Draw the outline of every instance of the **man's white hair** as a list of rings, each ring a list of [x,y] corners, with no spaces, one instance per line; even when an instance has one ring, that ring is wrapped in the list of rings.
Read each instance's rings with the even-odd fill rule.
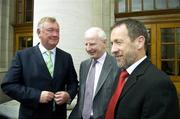
[[[107,40],[107,37],[105,33],[101,28],[97,27],[93,27],[89,28],[85,33],[85,36],[89,35],[87,34],[97,33],[98,37],[103,40]]]

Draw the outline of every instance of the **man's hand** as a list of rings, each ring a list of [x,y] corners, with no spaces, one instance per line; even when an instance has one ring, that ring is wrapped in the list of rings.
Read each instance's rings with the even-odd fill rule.
[[[58,91],[60,92],[55,93],[55,98],[54,99],[56,103],[56,104],[60,105],[66,103],[67,103],[70,98],[70,96],[67,92],[63,91]]]
[[[49,91],[42,91],[41,94],[40,99],[40,103],[47,103],[52,100],[54,99],[54,93]]]

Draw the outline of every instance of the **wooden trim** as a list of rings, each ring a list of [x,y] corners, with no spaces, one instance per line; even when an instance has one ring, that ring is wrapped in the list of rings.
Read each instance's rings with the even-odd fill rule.
[[[33,23],[25,23],[23,24],[15,24],[14,27],[18,27],[29,26],[33,26]]]
[[[157,33],[156,30],[156,24],[148,24],[144,25],[147,26],[145,27],[151,30],[151,40],[150,38],[151,42],[151,60],[154,65],[157,65],[157,60],[156,56],[157,56],[155,48],[156,50],[157,46],[157,39],[156,41],[157,37],[156,39],[157,34],[155,33]]]
[[[141,7],[142,11],[144,11],[144,0],[141,0],[141,4],[142,2]]]
[[[162,23],[173,23],[171,22],[175,23],[179,23],[180,21],[180,14],[170,14],[166,15],[158,15],[144,16],[138,16],[132,17],[118,18],[115,19],[116,22],[123,19],[129,18],[136,19],[146,24],[151,24],[155,23],[153,24]]]
[[[158,35],[158,37],[157,42],[158,40],[157,44],[157,48],[158,46],[157,51],[157,60],[158,58],[157,63],[158,61],[157,65],[160,69],[161,67],[161,61],[174,61],[174,59],[173,60],[169,59],[161,59],[161,43],[162,45],[161,40],[161,35]],[[157,24],[157,34],[161,34],[161,28],[171,28],[180,27],[180,23],[176,23],[170,22],[172,23],[161,23]],[[180,76],[179,76],[173,75],[175,76],[171,76],[171,79],[175,82],[180,82],[179,78]],[[175,66],[176,70],[178,66],[177,67],[177,63]],[[175,61],[177,61],[178,60],[176,56],[175,58],[176,60]],[[175,73],[177,73],[176,71]]]
[[[126,5],[127,7],[126,12],[130,12],[132,9],[132,0],[127,0]]]
[[[118,13],[119,9],[119,4],[117,3],[120,3],[116,0],[115,1],[115,7],[114,12],[117,13]]]
[[[16,24],[18,25],[14,25],[15,33],[23,32],[23,33],[27,32],[31,32],[32,34],[33,30],[33,25],[31,24]]]
[[[179,14],[180,13],[180,9],[170,9],[166,10],[162,10],[154,11],[149,11],[135,12],[123,13],[119,13],[115,14],[115,18],[125,18],[130,17],[145,16],[158,15],[162,15],[175,14]]]
[[[19,37],[24,36],[33,36],[33,28],[32,24],[16,24],[18,25],[14,25],[14,34],[15,36],[14,41],[15,39],[14,44],[14,53],[18,50],[19,44],[18,46],[19,42]]]

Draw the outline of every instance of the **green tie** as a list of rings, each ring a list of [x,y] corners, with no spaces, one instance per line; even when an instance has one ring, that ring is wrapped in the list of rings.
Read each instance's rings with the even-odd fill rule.
[[[47,51],[46,53],[47,55],[47,59],[46,64],[49,71],[52,77],[53,75],[53,63],[51,57],[51,51]]]

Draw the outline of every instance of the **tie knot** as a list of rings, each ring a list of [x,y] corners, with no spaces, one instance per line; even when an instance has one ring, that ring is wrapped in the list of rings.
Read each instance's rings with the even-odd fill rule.
[[[128,76],[128,72],[125,70],[123,70],[120,75],[121,78],[124,79]]]
[[[94,67],[98,61],[97,60],[93,60],[92,63],[93,68]]]
[[[49,50],[46,51],[46,52],[48,56],[50,56],[52,52]]]

